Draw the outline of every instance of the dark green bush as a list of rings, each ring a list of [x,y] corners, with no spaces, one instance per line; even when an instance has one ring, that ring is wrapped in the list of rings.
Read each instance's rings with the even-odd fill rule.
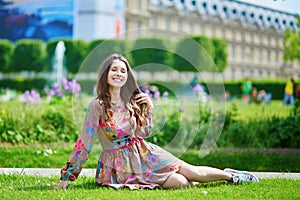
[[[4,72],[5,73],[10,72],[10,68],[9,67],[11,63],[13,51],[14,51],[14,46],[12,42],[8,40],[2,39],[0,39],[0,72]]]
[[[17,79],[1,79],[0,82],[0,88],[8,88],[23,92],[27,90],[35,89],[40,92],[43,93],[44,86],[47,85],[48,81],[48,80],[42,78],[28,79],[19,78]]]
[[[69,73],[73,73],[73,74],[77,73],[79,69],[87,54],[88,47],[88,43],[82,40],[64,40],[65,48],[66,46],[65,57],[66,59],[65,64],[66,68]]]
[[[27,71],[40,72],[44,70],[44,67],[43,62],[45,58],[46,54],[45,49],[45,44],[43,41],[39,40],[26,39],[22,39],[22,40],[17,41],[14,51],[12,59],[12,70],[18,72],[23,71]]]
[[[272,116],[268,118],[264,119],[250,119],[246,122],[240,121],[235,121],[229,124],[228,128],[224,129],[222,134],[218,142],[218,145],[221,146],[242,147],[240,148],[248,147],[263,148],[261,147],[270,148],[300,148],[300,121],[299,108],[296,103],[293,112],[288,116],[283,118],[278,116]]]
[[[132,48],[132,49],[130,53],[130,58],[132,59],[131,63],[133,67],[135,70],[140,71],[161,71],[166,68],[162,67],[164,66],[168,66],[169,63],[167,63],[168,59],[168,51],[166,51],[167,47],[167,43],[168,44],[166,40],[161,38],[140,38],[136,40],[135,41]]]

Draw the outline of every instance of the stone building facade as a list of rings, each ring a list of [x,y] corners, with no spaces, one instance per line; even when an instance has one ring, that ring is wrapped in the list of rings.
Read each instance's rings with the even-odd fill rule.
[[[228,42],[228,65],[223,74],[224,79],[237,79],[247,76],[254,79],[267,78],[287,77],[291,75],[295,78],[300,78],[300,62],[285,62],[283,59],[283,34],[286,29],[299,29],[296,24],[297,18],[297,14],[288,13],[234,0],[126,0],[125,23],[125,38],[130,39],[135,39],[139,37],[165,36],[174,40],[178,39],[178,35],[172,33],[179,32],[190,35],[204,35],[208,37],[218,37]],[[145,27],[157,27],[154,31],[143,29]]]

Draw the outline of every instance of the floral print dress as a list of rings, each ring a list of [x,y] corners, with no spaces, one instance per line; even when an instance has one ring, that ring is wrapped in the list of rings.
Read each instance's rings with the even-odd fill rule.
[[[102,146],[103,150],[99,158],[96,173],[96,180],[99,185],[110,186],[116,189],[126,187],[133,189],[140,189],[161,187],[168,177],[178,171],[183,162],[168,152],[159,147],[144,140],[143,138],[149,136],[151,132],[152,118],[152,114],[149,115],[148,126],[142,128],[136,124],[132,124],[129,118],[129,112],[125,106],[124,103],[114,108],[113,121],[109,123],[105,123],[105,119],[104,106],[100,100],[95,99],[91,101],[87,110],[83,128],[65,167],[61,171],[61,180],[67,180],[74,181],[79,175],[85,162],[87,161],[93,146],[95,138],[98,138]]]

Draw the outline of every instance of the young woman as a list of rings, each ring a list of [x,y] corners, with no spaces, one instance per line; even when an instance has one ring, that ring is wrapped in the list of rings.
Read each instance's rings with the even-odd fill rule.
[[[144,140],[143,138],[149,136],[151,132],[152,118],[152,114],[154,110],[154,106],[151,100],[147,94],[141,92],[133,75],[132,70],[127,60],[122,55],[114,54],[108,57],[103,63],[99,71],[98,80],[96,87],[97,97],[91,101],[87,110],[83,128],[66,165],[61,171],[61,181],[58,188],[66,188],[69,181],[74,181],[79,175],[85,162],[86,162],[92,149],[96,137],[102,145],[103,151],[99,158],[96,173],[96,180],[99,185],[110,186],[116,188],[128,187],[132,189],[155,188],[177,188],[190,186],[192,182],[206,182],[224,180],[234,183],[251,182],[258,182],[258,178],[251,173],[228,169],[222,170],[205,166],[193,166],[177,158],[168,152],[159,147]]]

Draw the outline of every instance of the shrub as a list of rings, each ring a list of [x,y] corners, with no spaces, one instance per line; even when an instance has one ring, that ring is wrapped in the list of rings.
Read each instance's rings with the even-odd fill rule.
[[[44,42],[39,40],[26,39],[22,39],[22,40],[17,41],[17,43],[13,54],[12,67],[13,70],[18,72],[21,71],[29,71],[40,72],[44,70],[43,61],[45,58],[46,52],[45,54]]]
[[[13,43],[8,40],[2,39],[0,39],[0,67],[1,71],[5,73],[10,72],[10,68],[9,67],[11,63],[13,51],[14,49]]]

